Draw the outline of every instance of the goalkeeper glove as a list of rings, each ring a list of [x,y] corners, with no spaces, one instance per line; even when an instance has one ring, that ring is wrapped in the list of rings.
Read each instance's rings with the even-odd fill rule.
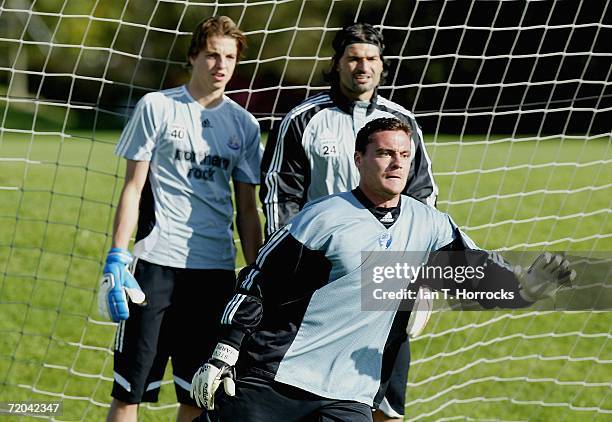
[[[226,395],[235,396],[235,371],[234,366],[238,359],[239,351],[228,345],[222,343],[218,343],[211,358],[197,371],[192,380],[190,395],[200,407],[213,411],[215,405],[214,400],[216,391],[222,382]]]
[[[105,264],[98,294],[98,303],[99,313],[105,318],[117,322],[128,319],[129,315],[127,296],[136,304],[144,304],[145,300],[145,295],[135,279],[128,269],[129,264],[133,261],[132,255],[126,249],[118,248],[112,248],[109,252]]]
[[[520,284],[520,294],[523,299],[530,302],[535,302],[544,298],[551,297],[560,286],[573,281],[576,277],[576,271],[569,269],[569,263],[562,255],[553,255],[546,252],[538,256],[527,271],[522,267],[519,266],[515,267],[514,272]]]
[[[412,338],[416,338],[424,331],[433,310],[433,300],[429,298],[431,294],[431,290],[428,288],[423,286],[419,288],[418,294],[413,306],[406,329],[406,333]]]

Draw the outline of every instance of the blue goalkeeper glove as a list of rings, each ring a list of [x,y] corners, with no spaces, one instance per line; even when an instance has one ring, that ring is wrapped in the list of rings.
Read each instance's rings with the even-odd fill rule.
[[[144,304],[146,296],[129,270],[129,266],[134,259],[128,250],[120,248],[112,248],[109,252],[105,264],[98,294],[98,306],[100,314],[107,319],[117,322],[128,319],[129,315],[128,301],[127,296],[133,302],[137,304]]]

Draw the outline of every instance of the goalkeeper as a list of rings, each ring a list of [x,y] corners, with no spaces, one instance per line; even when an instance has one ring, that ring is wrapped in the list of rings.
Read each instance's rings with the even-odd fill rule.
[[[494,275],[481,280],[477,286],[466,281],[460,287],[481,291],[503,289],[513,293],[514,299],[503,306],[522,307],[548,293],[549,288],[567,280],[571,275],[564,263],[540,258],[532,270],[517,276],[511,268],[490,257],[486,251],[478,251],[471,240],[461,233],[448,215],[401,194],[409,174],[411,151],[411,128],[400,120],[384,118],[370,121],[357,135],[354,160],[360,174],[359,186],[352,191],[333,195],[310,203],[284,228],[276,232],[260,250],[255,263],[240,271],[238,291],[226,306],[221,321],[221,336],[211,358],[196,374],[192,382],[192,395],[208,409],[216,409],[201,415],[202,420],[265,422],[274,421],[373,421],[372,409],[379,405],[388,383],[399,348],[405,340],[409,312],[397,312],[398,304],[390,304],[389,312],[361,310],[361,267],[381,256],[381,252],[367,252],[362,258],[363,251],[422,251],[423,260],[432,250],[474,250]],[[486,300],[483,305],[489,308],[498,304]],[[393,219],[385,218],[389,212]]]
[[[378,94],[378,86],[383,83],[388,70],[388,64],[384,57],[384,39],[381,32],[369,24],[357,23],[346,27],[337,33],[332,43],[334,51],[330,70],[325,76],[331,86],[330,90],[307,99],[289,112],[268,138],[262,162],[262,183],[260,196],[266,220],[266,233],[269,237],[274,231],[283,226],[309,201],[331,194],[348,191],[355,188],[359,181],[359,173],[353,161],[355,135],[368,121],[382,117],[395,117],[407,123],[416,130],[412,135],[412,164],[403,193],[430,205],[434,206],[438,190],[433,178],[430,161],[423,142],[423,135],[411,112]],[[408,341],[402,347],[393,379],[381,409],[388,417],[399,418],[403,415],[410,355]],[[414,327],[414,333],[422,330],[427,319],[428,314]]]
[[[191,379],[203,361],[212,353],[216,340],[216,325],[224,305],[235,290],[235,251],[232,226],[233,209],[230,183],[233,179],[237,214],[237,227],[246,261],[253,262],[261,242],[261,228],[257,214],[255,188],[258,183],[261,154],[258,123],[252,115],[224,95],[225,88],[231,77],[245,44],[245,37],[230,18],[221,16],[202,20],[194,30],[187,56],[192,75],[187,85],[145,95],[139,102],[117,145],[116,153],[127,159],[126,175],[115,218],[112,248],[107,258],[99,294],[100,312],[119,324],[114,345],[114,383],[108,420],[136,421],[139,402],[156,402],[168,358],[172,358],[174,381],[179,406],[178,421],[190,421],[202,412],[189,394]],[[136,223],[137,231],[133,258],[127,248]],[[136,269],[133,277],[128,270],[131,264]],[[208,326],[204,331],[193,327],[197,321],[197,327]]]

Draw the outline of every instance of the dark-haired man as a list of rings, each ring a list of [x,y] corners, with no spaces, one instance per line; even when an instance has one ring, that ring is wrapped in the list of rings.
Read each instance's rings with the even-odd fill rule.
[[[100,312],[119,324],[114,345],[114,369],[113,400],[107,419],[113,421],[136,421],[139,402],[156,402],[167,362],[171,356],[176,393],[179,404],[178,421],[190,421],[202,412],[189,394],[192,377],[204,359],[208,357],[216,344],[217,326],[224,305],[235,289],[235,251],[232,228],[233,210],[230,183],[233,179],[237,214],[237,227],[246,261],[253,262],[261,242],[261,230],[256,207],[255,186],[258,182],[261,153],[258,124],[254,117],[223,94],[247,41],[230,17],[221,16],[202,20],[194,30],[187,57],[192,76],[186,85],[145,95],[139,102],[117,145],[116,153],[127,160],[126,176],[115,219],[112,247],[107,258],[99,294]],[[134,255],[138,258],[133,277],[127,269],[133,259],[127,247],[138,221]],[[147,302],[140,306],[128,305],[126,292],[134,302]]]
[[[357,132],[369,121],[381,117],[395,117],[410,124],[414,129],[412,166],[404,193],[430,205],[434,205],[437,193],[431,170],[431,163],[424,147],[420,128],[416,124],[413,114],[401,106],[378,95],[377,90],[387,74],[387,63],[383,56],[384,44],[382,33],[369,24],[359,23],[346,27],[337,33],[332,44],[335,52],[330,69],[326,76],[331,86],[330,90],[309,98],[291,110],[269,136],[262,162],[262,183],[260,195],[266,219],[266,237],[283,226],[309,201],[331,194],[350,190],[358,186],[359,174],[353,162],[354,143]]]
[[[438,190],[433,178],[430,160],[425,149],[422,133],[412,113],[401,106],[380,96],[377,91],[379,85],[383,82],[387,72],[387,64],[384,58],[384,41],[382,33],[370,24],[357,23],[346,27],[337,33],[332,43],[334,51],[331,68],[326,77],[331,86],[330,90],[309,98],[291,110],[269,136],[262,162],[262,181],[260,196],[266,220],[265,232],[267,237],[290,221],[293,216],[308,202],[330,194],[349,191],[359,184],[359,172],[353,161],[355,138],[358,132],[368,121],[383,117],[393,117],[408,123],[413,129],[411,167],[403,193],[431,206],[435,204]],[[390,418],[401,418],[404,412],[407,373],[410,361],[408,342],[405,342],[397,364],[395,378],[391,383],[386,400],[381,404],[381,410]],[[413,328],[414,334],[420,331],[427,319],[426,315]]]
[[[329,196],[309,203],[283,228],[274,233],[261,249],[255,262],[241,271],[236,295],[229,301],[222,318],[221,336],[211,358],[196,374],[192,383],[192,394],[207,409],[216,409],[203,415],[202,420],[265,422],[276,421],[292,422],[333,421],[369,422],[373,419],[371,408],[379,405],[400,347],[406,337],[405,327],[410,312],[399,312],[399,301],[387,300],[379,310],[362,309],[362,291],[369,282],[362,279],[364,268],[384,262],[392,254],[413,254],[411,260],[416,263],[426,262],[431,251],[469,251],[495,276],[461,281],[450,279],[447,285],[475,290],[504,290],[512,294],[511,307],[524,306],[538,299],[544,282],[565,280],[568,274],[566,263],[551,264],[521,281],[515,275],[513,268],[496,261],[485,251],[477,250],[473,242],[460,231],[449,216],[402,194],[409,173],[411,152],[411,127],[397,119],[381,118],[369,122],[357,135],[354,159],[360,175],[359,185],[354,190]],[[491,307],[499,305],[490,301],[483,306]],[[407,280],[402,287],[410,288]]]

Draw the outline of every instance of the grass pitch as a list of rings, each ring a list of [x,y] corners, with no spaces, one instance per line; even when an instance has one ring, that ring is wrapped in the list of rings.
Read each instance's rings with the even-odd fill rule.
[[[63,400],[63,420],[102,420],[107,410],[112,377],[112,342],[115,325],[101,322],[95,308],[95,291],[110,237],[114,209],[122,183],[124,162],[112,155],[118,132],[74,133],[64,136],[3,132],[0,136],[0,263],[2,270],[0,285],[0,400]],[[413,342],[407,417],[421,420],[449,418],[521,420],[606,419],[612,410],[611,378],[610,315],[603,313],[448,312],[434,316],[424,336]],[[484,143],[477,137],[459,140],[440,136],[428,146],[440,192],[438,204],[483,248],[495,248],[601,251],[612,250],[610,211],[612,177],[609,170],[610,140],[539,139]],[[175,413],[173,387],[168,369],[159,403],[142,407],[141,420],[173,420]],[[241,254],[237,264],[243,266]]]

